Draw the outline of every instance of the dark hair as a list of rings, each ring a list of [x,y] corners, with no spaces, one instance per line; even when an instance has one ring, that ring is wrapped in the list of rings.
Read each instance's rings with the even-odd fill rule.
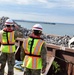
[[[42,31],[38,30],[33,30],[33,33],[36,35],[41,35],[42,33]]]

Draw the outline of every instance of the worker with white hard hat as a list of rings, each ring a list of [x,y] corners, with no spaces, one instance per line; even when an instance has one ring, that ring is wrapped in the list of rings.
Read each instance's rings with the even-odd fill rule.
[[[14,23],[12,19],[8,19],[5,21],[5,25],[6,27],[1,30],[0,33],[0,40],[1,46],[0,50],[1,48],[0,62],[1,66],[0,67],[0,75],[4,75],[4,69],[7,61],[8,67],[8,74],[6,75],[14,75],[14,71],[15,57],[15,40],[14,31],[12,27],[15,26],[16,27],[18,26],[14,25]]]
[[[22,45],[24,49],[25,54],[24,63],[25,67],[24,65],[25,69],[24,70],[24,75],[40,75],[41,73],[41,69],[43,74],[44,73],[46,69],[46,62],[47,64],[46,59],[47,50],[46,45],[43,39],[40,37],[42,33],[43,28],[42,27],[40,24],[36,24],[32,27],[32,31],[33,31],[31,35],[27,38],[25,38],[27,39],[23,41],[23,45]]]

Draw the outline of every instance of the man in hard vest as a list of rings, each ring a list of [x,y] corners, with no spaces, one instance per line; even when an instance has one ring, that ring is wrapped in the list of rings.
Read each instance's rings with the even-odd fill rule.
[[[40,37],[42,33],[42,26],[39,24],[35,24],[32,29],[33,33],[27,38],[23,41],[23,46],[25,54],[24,63],[25,68],[24,71],[24,75],[40,75],[41,74],[41,70],[43,74],[44,73],[46,69],[46,62],[47,64],[46,59],[47,50],[46,45],[43,39]]]
[[[6,27],[1,30],[0,33],[0,41],[1,45],[0,50],[1,50],[0,61],[0,65],[1,63],[0,68],[0,75],[4,75],[4,69],[7,61],[8,67],[8,75],[14,75],[14,71],[15,57],[15,43],[14,34],[13,25],[15,28],[19,26],[14,25],[14,23],[12,19],[7,19],[5,23],[5,25]]]

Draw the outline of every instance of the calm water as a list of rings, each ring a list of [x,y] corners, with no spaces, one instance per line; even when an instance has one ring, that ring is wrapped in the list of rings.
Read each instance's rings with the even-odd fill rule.
[[[49,34],[62,35],[62,36],[66,35],[73,36],[74,34],[74,25],[72,24],[68,24],[56,23],[55,25],[53,24],[47,24],[39,23],[42,25],[43,29],[43,33]],[[14,21],[17,23],[20,25],[22,25],[20,26],[28,29],[31,29],[34,24],[37,24],[35,23],[30,22],[26,22]]]

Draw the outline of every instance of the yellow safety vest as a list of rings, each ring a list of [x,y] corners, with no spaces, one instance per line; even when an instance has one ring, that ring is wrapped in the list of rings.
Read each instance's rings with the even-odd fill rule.
[[[2,30],[1,32],[0,30],[0,37],[1,47],[1,51],[5,53],[11,53],[15,52],[15,44],[14,35],[14,31],[10,32],[7,32]]]
[[[29,38],[25,40],[24,41],[23,46],[26,56],[25,54],[24,63],[25,67],[32,69],[42,69],[42,60],[40,55],[42,44],[43,46],[44,41],[40,39],[37,39]]]

